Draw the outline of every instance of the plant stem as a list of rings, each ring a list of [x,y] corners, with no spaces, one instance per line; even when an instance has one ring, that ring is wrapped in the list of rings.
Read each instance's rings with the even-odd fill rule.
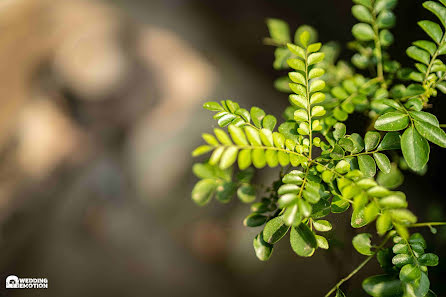
[[[446,124],[440,124],[441,129],[442,128],[446,128]]]
[[[421,227],[439,226],[445,226],[446,224],[446,222],[426,222],[422,223],[419,223],[413,224],[409,226],[410,228]]]
[[[376,22],[376,14],[373,10],[372,12],[373,20],[374,41],[376,48],[377,68],[377,77],[381,79],[381,83],[382,87],[387,88],[387,86],[384,80],[383,63],[382,51],[380,39],[379,34],[379,30],[378,26]]]
[[[376,249],[373,253],[373,254],[369,256],[354,269],[349,275],[342,279],[333,287],[331,289],[324,297],[328,297],[336,291],[341,285],[352,277],[364,267],[377,253],[377,252],[381,250],[387,242],[395,233],[395,231],[390,231],[386,236],[382,242]]]

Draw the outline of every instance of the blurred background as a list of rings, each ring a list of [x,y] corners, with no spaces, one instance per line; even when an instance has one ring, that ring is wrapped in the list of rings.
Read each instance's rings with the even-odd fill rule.
[[[201,109],[202,102],[218,99],[233,99],[246,107],[256,105],[279,117],[287,102],[287,96],[274,90],[272,82],[279,74],[272,69],[273,48],[262,45],[262,38],[268,35],[265,23],[267,17],[281,18],[289,22],[292,29],[304,23],[317,27],[321,42],[336,40],[344,44],[351,39],[350,30],[355,21],[350,13],[351,0],[243,0],[210,1],[190,0],[115,0],[105,1],[63,0],[1,0],[0,5],[0,268],[2,283],[10,273],[23,277],[48,277],[49,290],[6,290],[0,285],[0,296],[262,296],[322,296],[341,277],[350,272],[363,258],[352,250],[350,242],[356,231],[349,227],[347,214],[334,217],[333,248],[307,259],[296,257],[285,239],[278,244],[270,261],[263,263],[256,260],[251,241],[258,231],[244,228],[241,221],[249,213],[248,206],[234,201],[228,205],[219,205],[216,201],[201,209],[190,200],[190,192],[196,180],[190,171],[193,161],[189,153],[201,142],[200,135],[216,126],[210,113]],[[445,203],[444,178],[445,153],[434,145],[429,170],[423,178],[408,172],[401,189],[407,193],[411,208],[422,221],[444,220]],[[397,9],[398,25],[394,30],[397,42],[390,52],[405,65],[411,65],[404,53],[411,41],[425,37],[415,22],[429,16],[418,1],[401,1]],[[434,238],[427,229],[421,231],[428,241],[429,250],[440,255],[440,266],[429,270],[433,290],[440,296],[446,296],[446,233],[441,228]],[[349,296],[365,296],[359,284],[364,277],[380,271],[375,260],[343,287]],[[433,111],[442,123],[446,122],[445,97],[440,95],[435,101]],[[256,178],[268,182],[272,177],[261,172]],[[361,124],[359,118],[351,117],[349,125]],[[343,58],[348,60],[351,54],[344,46]]]

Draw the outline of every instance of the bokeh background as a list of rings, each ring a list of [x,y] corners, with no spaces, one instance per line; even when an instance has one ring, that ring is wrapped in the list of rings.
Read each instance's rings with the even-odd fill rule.
[[[189,152],[200,143],[200,134],[216,126],[210,114],[200,108],[205,100],[232,99],[244,106],[258,105],[279,117],[288,97],[274,90],[271,82],[279,75],[272,68],[273,48],[262,45],[262,38],[267,36],[266,17],[277,17],[288,21],[293,29],[304,23],[317,27],[321,41],[337,40],[344,44],[351,39],[350,28],[355,22],[350,14],[351,0],[228,0],[224,1],[176,0],[115,0],[105,1],[65,0],[1,0],[0,7],[0,268],[2,283],[9,273],[24,277],[48,277],[49,290],[6,290],[0,285],[0,296],[195,296],[321,296],[342,276],[346,275],[363,258],[351,249],[350,241],[356,231],[349,227],[348,214],[332,217],[336,227],[331,235],[333,248],[307,259],[295,257],[286,239],[278,244],[270,261],[263,264],[257,260],[252,248],[252,239],[258,231],[244,228],[241,221],[248,213],[248,206],[234,202],[223,206],[215,202],[203,208],[196,207],[189,197],[196,179],[191,173],[192,159]],[[429,170],[423,178],[408,172],[401,189],[407,192],[411,209],[424,221],[445,219],[444,167],[446,163],[445,152],[433,146]],[[415,22],[429,16],[418,1],[401,1],[397,9],[396,43],[390,52],[407,66],[410,62],[404,53],[411,41],[425,37]],[[440,266],[430,270],[433,290],[440,296],[446,296],[446,233],[441,228],[435,237],[427,230],[421,230],[428,240],[429,250],[440,255]],[[373,262],[343,287],[349,296],[364,296],[359,283],[366,276],[379,271],[377,263]],[[432,109],[442,123],[446,121],[445,96],[438,96]],[[262,172],[257,177],[260,182],[270,180],[272,176]],[[361,119],[353,117],[348,122],[354,127],[361,125]],[[348,59],[351,54],[344,46],[342,58]]]

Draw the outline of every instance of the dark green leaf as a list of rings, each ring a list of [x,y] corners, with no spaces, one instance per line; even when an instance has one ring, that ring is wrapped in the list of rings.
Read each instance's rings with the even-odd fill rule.
[[[307,257],[312,256],[317,246],[317,242],[314,233],[309,229],[307,225],[302,223],[297,227],[291,229],[290,240],[291,246],[294,252],[300,256]]]
[[[422,136],[428,140],[444,148],[446,148],[446,133],[440,128],[425,122],[417,121],[415,121],[415,126],[417,130],[421,135]]]
[[[240,200],[245,203],[250,203],[254,201],[256,197],[256,192],[254,187],[250,185],[246,184],[239,187],[237,191],[237,194]]]
[[[236,184],[232,182],[226,182],[222,184],[217,186],[216,191],[216,199],[223,203],[225,203],[229,202],[236,192],[237,188]]]
[[[446,27],[446,10],[445,6],[433,1],[427,1],[423,3],[423,7],[430,11],[434,14],[436,15],[443,25],[444,26]]]
[[[388,132],[383,138],[383,139],[378,147],[378,150],[389,150],[400,149],[400,143],[401,135],[397,132]]]
[[[401,140],[401,148],[405,159],[410,168],[414,170],[421,170],[426,164],[428,162],[430,149],[427,141],[419,134],[415,128],[411,126],[403,133]]]
[[[415,46],[410,46],[406,51],[407,55],[411,58],[424,64],[429,65],[430,59],[429,53],[424,50],[419,48]]]
[[[276,217],[269,221],[265,226],[263,232],[263,237],[265,241],[271,244],[273,244],[279,241],[288,231],[290,227],[286,225],[285,224],[282,218],[283,217]]]
[[[263,237],[263,233],[261,231],[261,233],[257,235],[253,241],[253,244],[257,258],[262,261],[266,261],[270,258],[273,251],[273,246],[264,241]]]
[[[391,167],[390,161],[386,155],[381,153],[374,153],[373,155],[375,159],[377,165],[380,170],[385,173],[390,173]]]
[[[244,225],[248,227],[255,227],[263,225],[266,221],[267,221],[268,217],[261,214],[255,213],[253,213],[246,217],[244,221],[243,222]]]
[[[369,155],[360,155],[356,158],[358,158],[358,162],[361,172],[363,172],[366,177],[373,177],[376,173],[376,166],[375,162],[371,156]]]
[[[409,118],[407,114],[399,112],[387,112],[379,117],[376,121],[375,123],[375,127],[377,130],[386,131],[398,131],[403,129],[406,128],[409,122]]]
[[[391,297],[402,296],[403,290],[400,280],[393,277],[389,275],[377,275],[375,276],[369,277],[363,281],[362,286],[365,292],[374,297]]]
[[[438,24],[431,21],[425,20],[418,22],[418,24],[434,41],[438,44],[439,44],[442,38],[443,34],[441,27]]]
[[[372,150],[377,147],[381,138],[380,133],[375,131],[368,131],[365,136],[364,138],[365,146],[365,150],[368,151]]]
[[[429,266],[437,266],[439,262],[439,257],[436,255],[432,253],[428,253],[421,255],[419,259],[419,263],[420,265]]]

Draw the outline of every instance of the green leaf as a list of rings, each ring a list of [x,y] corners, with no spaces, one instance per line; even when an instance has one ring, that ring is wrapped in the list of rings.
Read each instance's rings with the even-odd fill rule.
[[[431,21],[425,20],[418,22],[418,24],[434,41],[438,44],[440,43],[442,38],[443,34],[441,27],[438,24]]]
[[[247,149],[243,149],[245,150],[241,150],[238,155],[238,165],[241,170],[243,170],[247,168],[251,165],[251,150]]]
[[[419,47],[422,49],[426,50],[432,57],[437,49],[436,45],[432,42],[424,40],[420,40],[418,41],[413,42],[414,45]],[[424,71],[422,72],[427,72],[425,71]]]
[[[400,141],[401,135],[397,132],[388,132],[383,138],[383,139],[378,147],[378,150],[389,150],[400,149]]]
[[[440,128],[425,122],[417,121],[415,121],[415,125],[416,129],[421,135],[422,136],[428,140],[444,148],[446,148],[446,133]]]
[[[368,41],[373,39],[374,37],[374,32],[372,28],[369,24],[361,23],[354,25],[352,29],[353,36],[357,39],[361,41]]]
[[[407,114],[399,112],[387,112],[379,117],[376,121],[374,126],[377,130],[384,131],[398,131],[403,129],[407,127],[409,123],[409,118]]]
[[[228,167],[232,166],[237,159],[238,148],[236,147],[231,147],[227,148],[221,157],[220,162],[220,168],[223,169],[230,168]]]
[[[288,231],[290,227],[285,224],[282,218],[283,217],[278,217],[271,219],[265,226],[263,232],[263,237],[265,241],[271,244],[273,244],[277,242],[284,237],[284,236]]]
[[[428,162],[430,149],[428,143],[425,138],[420,135],[415,128],[411,126],[403,133],[401,140],[401,148],[405,159],[410,168],[416,171],[422,169],[426,164]]]
[[[410,282],[419,279],[421,276],[421,270],[415,265],[411,264],[407,264],[402,267],[402,268],[399,275],[401,281],[406,282]]]
[[[262,128],[261,124],[262,120],[265,116],[265,112],[261,109],[257,107],[252,107],[250,113],[252,120],[252,121],[257,128]]]
[[[244,131],[239,127],[233,125],[229,125],[228,130],[231,137],[235,144],[243,146],[249,145],[245,135]]]
[[[390,28],[394,26],[396,22],[396,18],[394,14],[391,11],[385,10],[378,15],[376,22],[379,28]]]
[[[442,5],[436,2],[432,1],[427,1],[423,3],[423,7],[430,11],[434,14],[436,15],[443,25],[444,26],[446,27],[446,8]]]
[[[298,209],[298,205],[296,204],[293,205],[287,208],[283,216],[283,219],[286,225],[289,226],[296,226],[300,224],[302,219],[301,215]]]
[[[313,222],[313,226],[317,231],[324,232],[330,231],[332,228],[332,227],[331,223],[325,220],[317,220]]]
[[[277,123],[277,119],[273,116],[271,115],[267,115],[263,118],[262,122],[262,126],[266,129],[273,131]]]
[[[217,102],[207,102],[203,104],[203,108],[204,108],[211,111],[222,111],[224,110],[222,106]]]
[[[216,128],[215,130],[214,128],[214,132],[217,138],[222,144],[227,145],[232,145],[232,142],[229,137],[224,130]]]
[[[365,150],[368,151],[372,150],[377,147],[381,138],[380,133],[375,131],[368,131],[365,136],[364,138],[365,146]]]
[[[287,47],[293,54],[294,54],[303,59],[305,59],[306,56],[305,51],[304,49],[297,45],[296,45],[289,43],[288,42]]]
[[[372,8],[372,0],[353,0],[354,3],[362,5],[370,9]]]
[[[324,59],[325,54],[320,52],[316,53],[314,53],[309,55],[307,61],[308,65],[311,65],[319,63]]]
[[[254,149],[252,152],[252,161],[253,165],[257,168],[262,168],[266,166],[266,158],[265,153],[263,149]]]
[[[411,58],[424,64],[429,65],[430,59],[429,53],[424,50],[419,48],[415,46],[410,46],[406,51],[407,55]]]
[[[294,204],[298,202],[299,197],[297,194],[289,193],[283,195],[279,198],[278,203],[279,208],[285,208]]]
[[[302,172],[297,170],[293,170],[287,174],[282,178],[283,183],[288,184],[293,184],[300,185],[303,183],[303,179],[302,178],[303,174]]]
[[[245,203],[251,203],[255,200],[256,196],[255,188],[252,186],[248,184],[247,184],[240,186],[237,191],[237,195],[242,202]]]
[[[383,10],[389,10],[393,9],[396,5],[397,4],[397,0],[376,0],[374,9],[376,13],[378,13]]]
[[[432,114],[427,112],[419,111],[409,111],[410,116],[411,116],[414,120],[428,123],[434,126],[439,127],[439,122],[435,115]]]
[[[253,244],[256,255],[258,259],[262,261],[266,261],[270,258],[273,251],[273,246],[270,244],[264,241],[263,237],[263,233],[261,231],[261,233],[257,235],[253,241]]]
[[[402,184],[404,180],[404,176],[398,168],[398,167],[394,162],[392,165],[391,163],[391,168],[389,173],[380,172],[378,173],[377,182],[381,185],[389,189],[393,189],[396,188]]]
[[[376,173],[376,166],[375,162],[371,156],[369,155],[360,155],[356,158],[358,158],[358,162],[361,172],[363,172],[366,177],[373,177]]]
[[[320,248],[324,249],[328,249],[329,247],[329,245],[327,239],[324,237],[319,235],[315,235],[316,240],[317,242],[317,246]]]
[[[302,223],[297,227],[291,229],[290,240],[291,246],[294,252],[300,256],[304,257],[308,257],[312,256],[317,246],[317,241],[313,232],[309,229],[307,225]]]
[[[362,22],[369,23],[369,24],[373,22],[373,18],[370,12],[365,6],[361,5],[354,5],[352,8],[352,15],[357,19]]]
[[[201,206],[202,206],[208,203],[212,197],[214,193],[217,186],[216,181],[213,179],[204,179],[197,182],[192,191],[192,198],[195,203]]]
[[[390,229],[392,225],[390,213],[384,212],[383,214],[379,216],[376,222],[376,227],[378,234],[382,236],[383,235]]]
[[[386,173],[390,173],[391,167],[390,161],[386,155],[381,153],[374,153],[373,156],[379,169],[383,172]]]
[[[243,222],[244,226],[251,227],[255,227],[263,225],[266,221],[267,221],[268,217],[261,214],[255,213],[251,213],[253,214],[248,215]]]
[[[231,182],[226,182],[222,184],[217,186],[216,191],[216,199],[223,203],[228,203],[234,195],[237,189],[237,185],[235,183]]]
[[[214,147],[206,145],[203,145],[198,147],[192,152],[192,156],[194,157],[199,156],[208,152],[215,148]]]
[[[371,296],[376,297],[389,297],[402,296],[403,290],[400,280],[393,277],[389,275],[377,275],[369,277],[363,281],[362,286],[365,292]]]
[[[371,250],[371,234],[367,233],[362,233],[357,235],[353,238],[352,243],[354,247],[360,254],[369,256],[373,254]]]
[[[432,253],[427,253],[420,256],[419,260],[418,258],[420,266],[421,265],[428,266],[437,266],[439,262],[439,257],[436,255]]]
[[[202,179],[211,178],[215,177],[215,173],[214,168],[212,165],[208,164],[207,164],[198,163],[194,164],[192,169],[194,174],[198,177]]]
[[[289,27],[287,23],[281,20],[277,19],[276,19],[271,18],[267,19],[267,26],[269,30],[271,37],[271,38],[280,43],[285,43],[290,42],[290,34]]]

